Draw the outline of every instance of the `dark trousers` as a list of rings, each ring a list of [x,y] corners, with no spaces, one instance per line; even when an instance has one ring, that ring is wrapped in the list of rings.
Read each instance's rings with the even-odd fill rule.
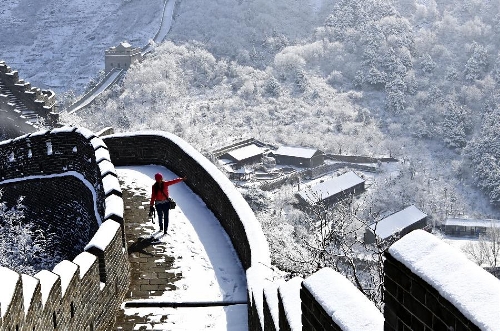
[[[155,204],[156,209],[158,216],[158,220],[161,232],[162,230],[165,234],[167,231],[169,219],[169,210],[170,204],[167,200],[167,202]]]

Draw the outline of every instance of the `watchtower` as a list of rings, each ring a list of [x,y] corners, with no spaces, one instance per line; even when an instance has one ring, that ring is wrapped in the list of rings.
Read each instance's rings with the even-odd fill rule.
[[[105,72],[107,73],[112,70],[116,68],[121,69],[128,69],[132,63],[138,62],[142,61],[141,49],[133,47],[132,45],[125,41],[119,44],[118,46],[114,46],[105,51]]]

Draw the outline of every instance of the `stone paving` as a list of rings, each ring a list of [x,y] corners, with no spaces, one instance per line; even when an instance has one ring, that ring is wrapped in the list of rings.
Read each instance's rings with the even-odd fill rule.
[[[150,233],[154,231],[154,225],[149,221],[145,227],[144,223],[148,216],[146,210],[138,208],[143,204],[145,198],[140,196],[135,195],[128,190],[123,189],[123,198],[125,207],[124,216],[129,259],[131,267],[131,276],[129,290],[125,298],[125,302],[132,300],[142,299],[146,299],[162,295],[164,291],[171,291],[176,289],[174,283],[180,279],[182,275],[172,272],[168,272],[171,268],[174,261],[174,258],[166,254],[166,244],[155,240],[155,236],[151,237]],[[117,315],[115,325],[112,330],[138,330],[134,326],[146,323],[147,317],[125,315],[123,310],[120,310]]]
[[[131,268],[130,284],[122,305],[116,315],[115,325],[109,330],[192,331],[205,330],[248,331],[248,299],[245,273],[227,235],[219,222],[198,196],[183,184],[173,186],[171,193],[176,200],[178,208],[170,212],[170,222],[167,235],[157,232],[158,224],[153,224],[148,218],[149,201],[151,178],[160,170],[166,178],[175,178],[175,174],[162,167],[151,165],[135,167],[117,168],[124,202],[124,219],[128,256]]]

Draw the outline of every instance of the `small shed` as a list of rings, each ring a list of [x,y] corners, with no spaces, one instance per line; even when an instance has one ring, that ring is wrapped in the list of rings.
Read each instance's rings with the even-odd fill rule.
[[[302,204],[313,205],[319,201],[323,201],[327,203],[334,203],[343,199],[351,195],[358,194],[365,190],[365,180],[358,176],[352,170],[346,173],[301,190],[297,193],[297,197]]]
[[[479,235],[486,233],[488,228],[496,227],[500,228],[500,220],[490,219],[474,219],[456,218],[447,219],[444,223],[444,231],[446,235],[457,236],[466,236],[479,237]]]
[[[324,164],[324,153],[318,150],[313,148],[299,147],[281,146],[276,150],[271,152],[269,156],[273,156],[276,160],[276,163],[282,165],[291,165],[299,167],[315,167]]]
[[[366,228],[364,236],[364,242],[368,244],[376,242],[375,241],[376,236],[383,241],[384,241],[398,234],[402,236],[416,229],[421,229],[425,228],[427,221],[427,215],[413,205],[408,207],[385,218],[373,224]]]
[[[254,144],[250,144],[245,146],[229,151],[224,154],[220,156],[220,159],[225,159],[235,164],[239,167],[242,167],[243,165],[256,163],[261,161],[264,151],[263,149]]]

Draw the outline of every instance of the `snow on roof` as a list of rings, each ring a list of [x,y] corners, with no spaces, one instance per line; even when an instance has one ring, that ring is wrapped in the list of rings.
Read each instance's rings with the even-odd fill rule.
[[[81,280],[90,269],[97,259],[98,258],[94,255],[90,253],[86,252],[82,252],[73,259],[73,262],[79,266],[80,274],[80,278]]]
[[[302,284],[303,279],[300,277],[294,277],[285,283],[281,284],[278,288],[279,293],[282,299],[285,314],[289,323],[291,330],[302,330],[301,311],[301,306],[300,291]]]
[[[471,261],[462,253],[431,234],[423,230],[416,230],[403,237],[391,246],[388,251],[395,259],[399,261],[434,288],[466,317],[482,330],[499,330],[500,302],[500,280]]]
[[[298,193],[303,199],[311,204],[315,203],[319,200],[323,200],[327,198],[335,195],[345,190],[364,182],[365,181],[354,173],[355,172],[350,171],[340,176],[330,179],[307,188],[300,191]]]
[[[101,250],[101,251],[105,251],[111,242],[114,237],[116,233],[120,228],[120,224],[112,220],[107,220],[102,223],[98,230],[87,245],[85,246],[85,250],[92,248],[90,247],[95,247]]]
[[[30,307],[33,296],[39,283],[38,279],[29,275],[21,274],[22,279],[23,291],[23,296],[24,308],[25,314],[27,314]]]
[[[240,161],[259,155],[263,154],[264,150],[254,144],[252,144],[227,152],[228,156],[229,155],[233,158],[238,161]]]
[[[253,173],[253,170],[252,169],[248,169],[244,167],[242,167],[236,170],[234,170],[234,173],[243,174],[249,174]]]
[[[383,219],[377,223],[372,223],[369,227],[373,232],[376,226],[375,232],[378,237],[382,239],[388,238],[395,233],[421,220],[428,216],[421,211],[413,205],[412,205]]]
[[[330,268],[322,268],[322,269],[305,279],[303,283],[304,287],[310,292],[325,311],[335,322],[342,330],[363,331],[371,331],[384,330],[384,319],[383,315],[371,301],[361,292],[344,276]]]
[[[453,219],[449,219],[445,220],[445,226],[449,226],[480,227],[500,227],[500,220],[490,219],[469,219],[451,218]]]
[[[290,156],[302,158],[312,158],[317,151],[318,153],[317,149],[302,147],[280,146],[277,150],[272,152],[275,155]]]
[[[40,281],[42,297],[42,303],[45,307],[45,305],[48,299],[50,293],[53,288],[54,284],[56,283],[59,278],[59,276],[47,270],[42,270],[35,274],[35,277],[39,279]]]
[[[20,278],[20,274],[14,271],[0,265],[0,277],[1,281],[0,290],[0,317],[3,318],[8,311],[11,304],[14,293],[16,289],[16,285]]]
[[[64,260],[60,262],[52,269],[54,273],[60,276],[61,280],[61,288],[62,296],[64,296],[69,285],[69,284],[78,270],[78,265],[74,263],[67,260]]]

